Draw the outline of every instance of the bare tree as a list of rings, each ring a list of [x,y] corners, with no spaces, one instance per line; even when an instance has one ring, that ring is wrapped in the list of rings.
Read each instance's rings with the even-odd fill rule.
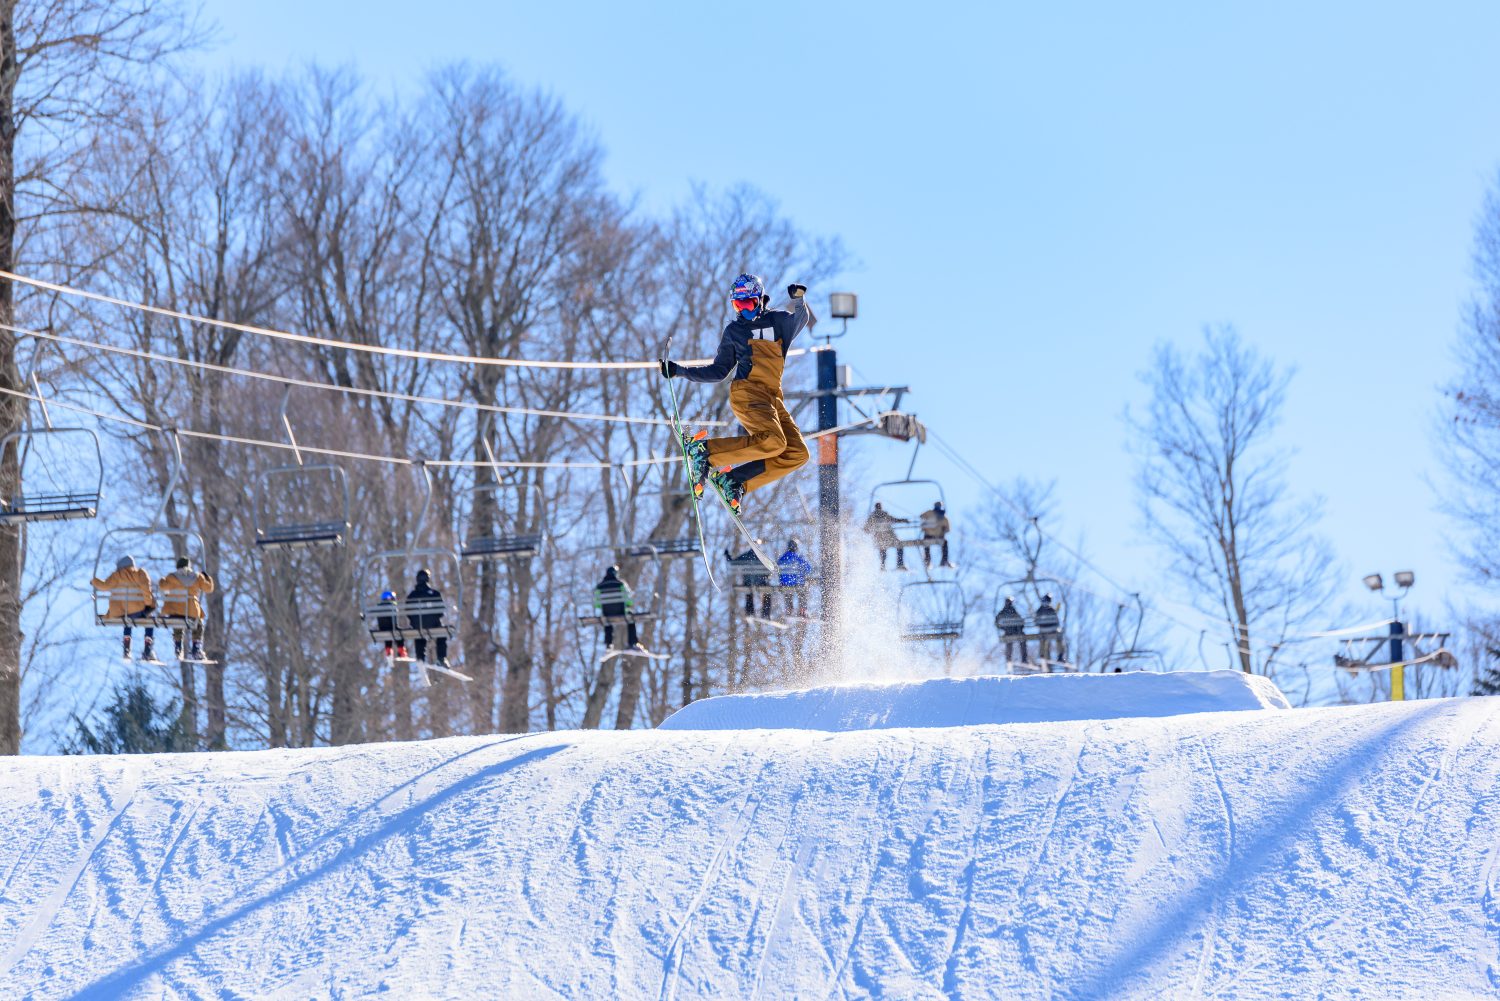
[[[1221,620],[1242,671],[1272,675],[1282,641],[1321,612],[1333,589],[1331,548],[1313,532],[1321,510],[1317,501],[1297,501],[1288,496],[1284,476],[1287,453],[1272,442],[1291,376],[1247,346],[1232,328],[1206,329],[1202,349],[1190,359],[1169,344],[1157,347],[1153,367],[1141,376],[1153,393],[1148,410],[1140,420],[1127,415],[1139,455],[1138,488],[1146,526],[1169,558],[1168,570],[1195,606],[1212,619]]]
[[[1486,196],[1476,228],[1473,264],[1476,288],[1462,320],[1458,352],[1462,375],[1447,388],[1450,422],[1440,437],[1448,466],[1458,486],[1444,499],[1448,511],[1461,527],[1465,538],[1454,554],[1474,579],[1487,584],[1500,583],[1500,173],[1494,183]]]
[[[179,4],[164,0],[0,0],[0,270],[16,271],[25,226],[61,209],[80,187],[72,175],[103,127],[119,113],[140,70],[188,43],[195,35]],[[18,754],[21,740],[20,706],[24,548],[20,527],[0,526],[0,753]],[[0,328],[0,389],[15,391],[21,388],[13,333]],[[20,486],[19,453],[13,443],[0,457],[0,495],[11,496]],[[0,401],[0,437],[23,427],[25,415],[24,400],[9,395]],[[0,326],[15,325],[17,304],[13,285],[0,282]]]

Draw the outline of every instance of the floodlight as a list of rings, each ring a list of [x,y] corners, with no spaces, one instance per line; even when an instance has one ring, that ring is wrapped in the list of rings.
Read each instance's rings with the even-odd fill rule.
[[[1382,576],[1379,573],[1368,575],[1363,578],[1364,583],[1370,590],[1378,592],[1382,590],[1384,585]]]
[[[1413,571],[1405,570],[1407,571],[1397,571],[1394,576],[1395,581],[1397,585],[1403,588],[1409,588],[1414,585],[1415,576]]]
[[[830,313],[833,318],[846,319],[857,318],[857,295],[853,293],[841,292],[836,292],[829,295],[829,303]]]

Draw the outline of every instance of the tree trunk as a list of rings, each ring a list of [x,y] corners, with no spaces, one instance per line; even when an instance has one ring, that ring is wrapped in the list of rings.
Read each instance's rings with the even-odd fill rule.
[[[593,688],[588,691],[581,728],[588,729],[597,729],[601,722],[604,706],[613,688],[617,658],[611,658],[600,663]]]
[[[624,658],[627,662],[623,667],[620,699],[618,704],[615,727],[618,731],[632,728],[640,697],[642,685],[643,661],[639,658]]]
[[[0,754],[19,754],[21,741],[20,699],[22,634],[20,621],[24,566],[21,530],[17,525],[0,526]],[[19,70],[14,31],[15,0],[0,0],[0,269],[14,272],[16,241],[15,197],[16,193],[14,95]],[[16,338],[10,331],[0,330],[0,388],[15,390],[22,388],[16,362]],[[12,441],[0,456],[0,495],[10,498],[20,489],[20,461],[17,443]],[[8,396],[0,402],[0,437],[22,428],[25,414],[24,401]],[[0,324],[15,325],[14,286],[9,282],[0,282]]]

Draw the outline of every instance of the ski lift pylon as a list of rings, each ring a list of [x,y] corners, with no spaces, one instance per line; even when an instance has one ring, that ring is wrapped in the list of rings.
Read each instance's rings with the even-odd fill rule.
[[[0,499],[0,522],[7,523],[72,520],[96,517],[103,490],[104,462],[98,434],[94,430],[76,426],[54,427],[37,375],[39,361],[46,343],[39,338],[28,378],[37,398],[45,426],[25,428],[11,432],[0,439],[0,455],[13,446],[19,451],[20,478],[17,495]],[[92,447],[90,460],[71,455],[63,465],[71,479],[39,491],[28,492],[27,485],[36,481],[28,472],[36,445],[86,438]]]
[[[287,411],[292,387],[288,387],[282,398],[280,416],[296,460],[296,464],[272,467],[262,471],[257,478],[252,513],[257,548],[286,550],[345,545],[351,526],[351,498],[346,473],[341,467],[328,463],[305,464]]]

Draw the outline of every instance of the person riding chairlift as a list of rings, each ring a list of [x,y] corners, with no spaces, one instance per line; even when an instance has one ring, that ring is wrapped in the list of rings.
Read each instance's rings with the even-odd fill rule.
[[[424,605],[417,614],[408,615],[409,627],[419,633],[414,642],[415,659],[421,663],[429,663],[426,658],[428,646],[427,633],[443,629],[442,593],[431,586],[431,572],[425,568],[418,570],[415,576],[415,585],[407,596],[408,610],[413,602]],[[446,632],[440,632],[435,638],[436,661],[433,666],[449,668],[447,653],[448,641]]]
[[[941,501],[936,501],[931,509],[923,512],[920,516],[919,522],[924,540],[930,540],[934,543],[941,543],[940,567],[952,569],[954,565],[950,562],[948,536],[950,524]],[[922,546],[924,567],[931,568],[931,548],[927,545]]]
[[[879,552],[881,571],[886,570],[886,555],[888,549],[895,549],[896,555],[895,570],[905,571],[904,549],[894,531],[894,525],[910,523],[908,519],[896,518],[884,509],[882,503],[877,501],[874,506],[863,527],[864,532],[871,535],[873,541]]]
[[[644,650],[638,639],[637,626],[631,615],[633,604],[633,596],[629,585],[619,577],[619,567],[613,565],[607,568],[603,577],[593,590],[593,607],[603,623],[603,641],[606,649],[613,649],[614,623],[623,620],[627,626],[626,649]]]
[[[747,618],[755,618],[755,592],[761,591],[761,618],[769,620],[771,616],[771,579],[754,550],[747,550],[736,557],[726,548],[723,553],[732,570],[738,577],[738,585],[745,588],[744,610]]]
[[[162,616],[168,618],[185,618],[189,624],[187,632],[191,646],[187,658],[183,658],[184,628],[173,627],[174,652],[177,659],[200,661],[205,659],[203,646],[205,613],[199,597],[215,591],[215,583],[212,575],[194,569],[189,558],[181,557],[176,560],[174,571],[161,579],[157,584],[162,596]]]
[[[1016,648],[1019,647],[1020,663],[1027,663],[1026,639],[1024,635],[1025,623],[1023,616],[1016,606],[1012,597],[1007,595],[1000,610],[995,614],[994,623],[1001,636],[1005,658],[1008,663],[1016,663]]]
[[[399,606],[394,591],[387,589],[380,594],[379,601],[381,614],[376,618],[376,631],[396,635]],[[399,642],[393,638],[384,641],[384,655],[388,660],[395,659],[405,660],[409,656],[404,641]]]
[[[786,598],[787,614],[794,614],[807,617],[807,583],[812,571],[812,566],[799,550],[799,541],[794,538],[789,540],[787,550],[776,560],[779,571],[778,583],[781,588],[789,589]]]
[[[127,620],[123,630],[123,658],[130,659],[132,640],[132,626],[129,620],[147,620],[144,630],[145,637],[142,652],[142,661],[154,661],[154,629],[149,621],[156,608],[149,573],[137,566],[132,555],[123,555],[117,560],[116,569],[105,579],[93,578],[90,583],[96,590],[108,592],[107,618]]]

